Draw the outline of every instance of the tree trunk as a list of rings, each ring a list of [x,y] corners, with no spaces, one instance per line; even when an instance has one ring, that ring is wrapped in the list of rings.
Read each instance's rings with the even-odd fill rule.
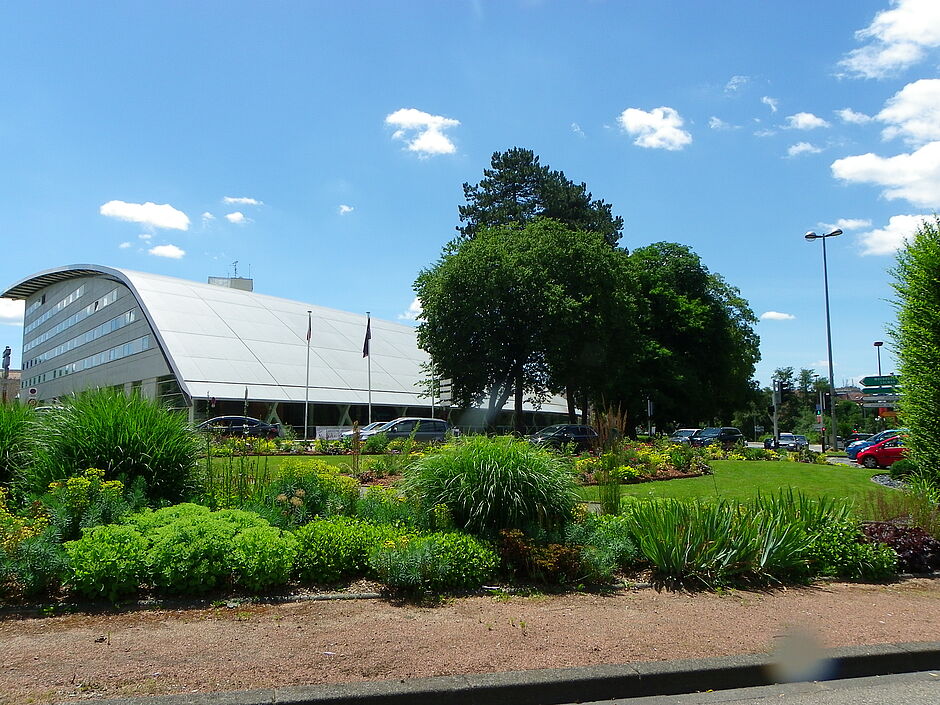
[[[568,410],[568,424],[577,424],[577,415],[574,396],[575,392],[570,385],[566,387],[566,392],[565,392]]]
[[[490,391],[490,396],[489,403],[485,418],[485,426],[491,430],[494,424],[495,418],[505,405],[509,397],[512,387],[510,383],[512,378],[508,375],[503,382],[494,386]]]
[[[523,435],[525,428],[523,420],[523,399],[524,395],[523,388],[523,372],[521,363],[517,363],[515,375],[515,394],[514,417],[514,430],[517,435]]]

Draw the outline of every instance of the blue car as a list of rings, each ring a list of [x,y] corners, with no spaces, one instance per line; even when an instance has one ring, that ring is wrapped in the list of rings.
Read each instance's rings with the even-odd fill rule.
[[[881,432],[865,440],[861,440],[850,443],[846,449],[846,454],[851,459],[855,461],[859,452],[889,438],[896,436],[901,433],[906,433],[908,429],[890,429]]]

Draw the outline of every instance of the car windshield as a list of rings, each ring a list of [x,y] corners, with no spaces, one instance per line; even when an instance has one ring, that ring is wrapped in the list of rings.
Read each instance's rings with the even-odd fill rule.
[[[803,442],[807,442],[807,437],[803,435],[795,435],[794,437],[799,441]]]
[[[704,429],[698,433],[698,436],[702,437],[706,437],[719,436],[721,429],[716,427],[710,427]]]
[[[780,439],[783,440],[792,440],[797,438],[798,437],[793,434],[789,433],[781,433],[780,435]]]
[[[673,435],[673,437],[690,437],[695,433],[695,429],[678,429]]]
[[[559,432],[565,428],[564,425],[554,425],[545,428],[538,431],[537,435],[553,435]]]

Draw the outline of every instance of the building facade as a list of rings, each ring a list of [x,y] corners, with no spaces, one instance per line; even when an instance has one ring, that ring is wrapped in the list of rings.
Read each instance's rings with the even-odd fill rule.
[[[193,421],[224,414],[245,414],[290,425],[302,433],[313,427],[349,426],[355,421],[384,420],[404,415],[439,416],[448,414],[421,392],[428,356],[417,347],[414,327],[372,318],[368,358],[362,355],[367,322],[365,316],[252,292],[246,280],[202,283],[96,265],[81,264],[47,270],[24,278],[1,293],[3,297],[25,300],[20,396],[45,405],[86,388],[111,387],[163,401],[170,406],[187,410]],[[564,400],[554,399],[539,410],[527,408],[527,426],[556,422],[565,411]],[[469,409],[461,415],[460,425],[471,429],[482,424],[482,414]]]

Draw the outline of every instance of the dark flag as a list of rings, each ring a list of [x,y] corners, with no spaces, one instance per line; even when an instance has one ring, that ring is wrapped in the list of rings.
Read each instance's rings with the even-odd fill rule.
[[[363,347],[363,358],[368,357],[370,353],[371,327],[371,320],[369,317],[367,320],[367,329],[366,329]]]

